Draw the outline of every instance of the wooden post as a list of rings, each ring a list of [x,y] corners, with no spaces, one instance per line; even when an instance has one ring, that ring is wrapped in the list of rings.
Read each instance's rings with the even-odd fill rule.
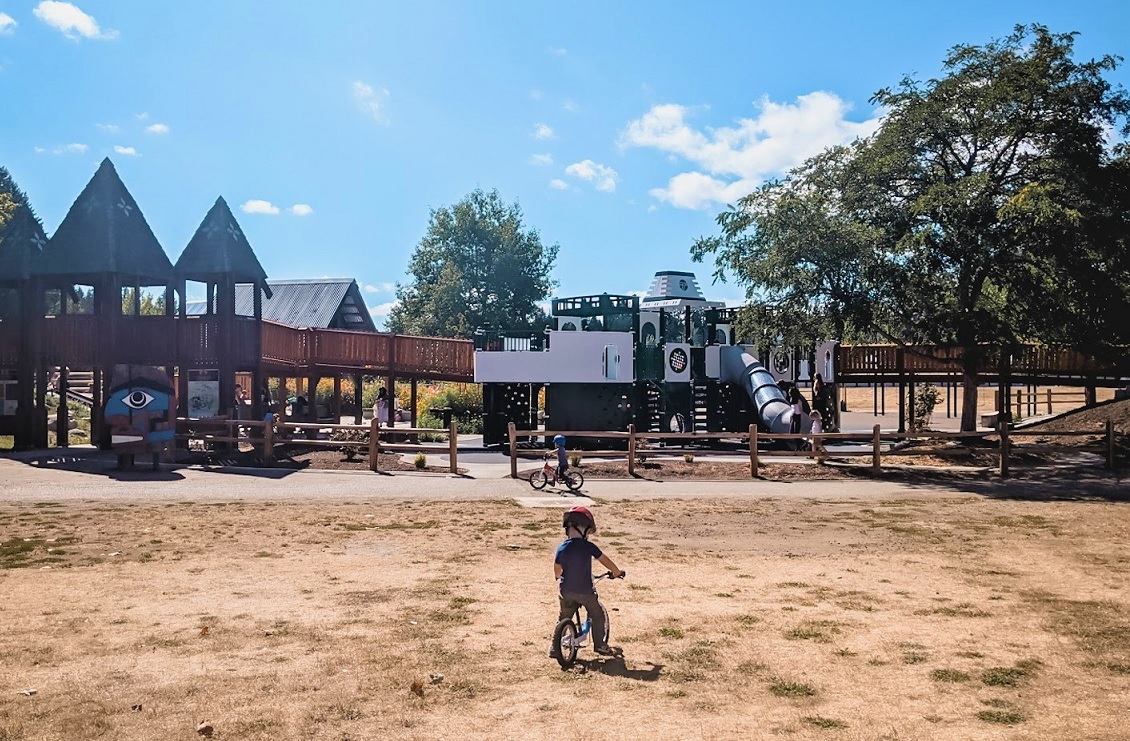
[[[69,372],[67,367],[64,365],[59,367],[59,375],[57,383],[57,391],[59,398],[59,402],[56,435],[56,446],[64,448],[69,447],[69,411],[67,400],[69,385]],[[67,297],[65,293],[61,295],[64,305]]]
[[[270,462],[273,458],[273,434],[274,436],[273,424],[264,423],[263,432],[263,457],[265,462]]]
[[[998,430],[1000,438],[1000,477],[1007,478],[1009,474],[1010,443],[1008,434],[1009,430],[1008,423],[1002,420],[998,424]]]
[[[631,478],[635,476],[636,443],[634,424],[628,424],[628,431],[629,435],[628,442],[628,474]]]
[[[511,478],[517,478],[516,436],[515,433],[515,423],[511,421],[508,425],[510,464],[510,474]]]
[[[1046,394],[1047,392],[1047,412],[1049,416],[1053,414],[1052,397],[1052,392],[1051,388],[1048,388]]]
[[[751,478],[757,478],[759,465],[758,454],[758,429],[756,424],[750,424],[749,429],[750,462]]]
[[[370,470],[375,472],[379,470],[379,420],[374,416],[370,423],[369,456]]]
[[[898,433],[905,433],[907,426],[906,399],[905,350],[901,347],[897,348],[896,361],[898,375],[899,391],[899,412]]]
[[[452,418],[449,429],[450,467],[450,471],[453,475],[458,473],[457,458],[457,447],[458,435],[457,422]]]
[[[332,414],[334,418],[333,424],[341,424],[342,409],[341,376],[340,372],[334,372],[333,381]]]
[[[881,453],[880,449],[881,443],[881,429],[880,425],[875,425],[873,429],[873,449],[872,472],[874,476],[879,476],[881,472]]]
[[[1115,467],[1115,429],[1113,419],[1106,419],[1106,426],[1107,448],[1107,466],[1112,469]]]

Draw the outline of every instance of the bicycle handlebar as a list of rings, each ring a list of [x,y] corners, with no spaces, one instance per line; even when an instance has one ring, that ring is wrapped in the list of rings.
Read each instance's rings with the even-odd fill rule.
[[[618,578],[623,579],[626,577],[626,571],[621,571],[620,577],[613,577],[612,572],[608,571],[603,574],[594,577],[594,580],[598,580],[607,578],[610,579]]]

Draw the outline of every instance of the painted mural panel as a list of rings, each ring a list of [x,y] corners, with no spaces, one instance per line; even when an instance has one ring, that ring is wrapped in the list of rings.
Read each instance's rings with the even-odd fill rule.
[[[175,391],[166,373],[155,367],[131,365],[115,365],[104,407],[104,422],[110,427],[112,447],[118,454],[156,453],[174,450],[176,417],[175,416],[176,402]]]

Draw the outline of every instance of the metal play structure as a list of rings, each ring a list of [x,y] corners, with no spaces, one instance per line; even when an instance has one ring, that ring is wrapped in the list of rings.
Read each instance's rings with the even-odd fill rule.
[[[813,357],[797,362],[795,351],[765,353],[735,343],[732,329],[737,311],[705,299],[693,272],[663,271],[656,274],[646,297],[606,294],[557,299],[552,302],[552,324],[543,335],[482,331],[476,339],[475,380],[484,385],[484,445],[497,445],[508,441],[508,423],[523,431],[535,431],[541,422],[555,430],[626,430],[630,424],[639,432],[743,432],[754,422],[767,432],[788,432],[794,415],[781,384],[809,378]],[[824,380],[834,384],[834,342],[816,348],[815,357],[828,357]],[[767,368],[758,355],[783,359]],[[544,388],[544,409],[537,408]]]

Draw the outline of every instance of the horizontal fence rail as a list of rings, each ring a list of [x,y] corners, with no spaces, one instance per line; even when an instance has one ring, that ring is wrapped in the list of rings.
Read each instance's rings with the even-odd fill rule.
[[[517,430],[513,422],[508,425],[511,478],[518,478],[518,458],[535,459],[548,453],[524,453],[517,445],[519,437],[552,437],[559,434],[582,438],[628,439],[628,450],[584,451],[584,457],[609,458],[627,458],[628,476],[634,476],[636,461],[651,457],[669,456],[680,451],[669,448],[658,450],[641,448],[639,444],[651,440],[673,440],[696,441],[726,439],[747,443],[751,477],[757,479],[761,453],[759,443],[763,441],[808,441],[811,447],[806,450],[774,450],[767,453],[773,457],[806,457],[822,462],[833,455],[838,458],[870,457],[873,475],[881,474],[884,440],[921,440],[998,439],[999,471],[1002,477],[1008,477],[1014,438],[1083,437],[1103,437],[1103,445],[1095,450],[1103,454],[1107,468],[1114,468],[1118,436],[1112,420],[1108,420],[1103,430],[1057,432],[1022,430],[1011,430],[1003,423],[993,432],[964,432],[922,431],[910,433],[883,432],[878,424],[870,432],[806,433],[760,433],[755,424],[750,426],[748,432],[706,433],[672,433],[636,432],[632,424],[627,431]],[[825,449],[825,441],[848,441],[868,443],[871,449],[866,452],[830,452]],[[1037,444],[1023,444],[1025,451],[1046,452],[1078,451],[1080,446]],[[922,455],[937,454],[934,450],[899,450],[887,450],[886,455]],[[727,455],[722,451],[712,451],[710,455]],[[728,454],[746,456],[745,450]]]
[[[929,375],[960,375],[963,370],[964,349],[953,346],[869,344],[865,345],[840,345],[837,349],[837,378],[842,381],[850,381],[853,376],[869,377],[904,374]],[[1023,377],[1041,376],[1078,378],[1099,377],[1125,377],[1130,374],[1130,353],[1125,353],[1119,361],[1103,361],[1074,349],[1047,347],[1032,345],[1012,346],[1007,362],[1007,369],[1010,374]],[[999,346],[985,345],[978,348],[980,356],[978,366],[982,375],[996,375],[1002,368],[1002,350]]]
[[[188,443],[195,441],[205,446],[221,445],[235,447],[242,443],[259,448],[264,461],[268,463],[274,459],[276,448],[287,445],[341,449],[349,447],[367,449],[370,470],[379,471],[379,452],[418,452],[449,455],[449,472],[458,475],[458,432],[456,422],[452,421],[449,428],[384,427],[375,419],[368,425],[354,425],[288,422],[281,418],[270,421],[239,420],[226,417],[191,419],[182,417],[177,419],[176,439]],[[357,439],[342,439],[296,438],[293,433],[309,430],[323,431],[360,433]],[[448,437],[447,444],[384,442],[380,438],[416,437],[422,433]],[[247,438],[239,435],[241,428],[249,431]]]

